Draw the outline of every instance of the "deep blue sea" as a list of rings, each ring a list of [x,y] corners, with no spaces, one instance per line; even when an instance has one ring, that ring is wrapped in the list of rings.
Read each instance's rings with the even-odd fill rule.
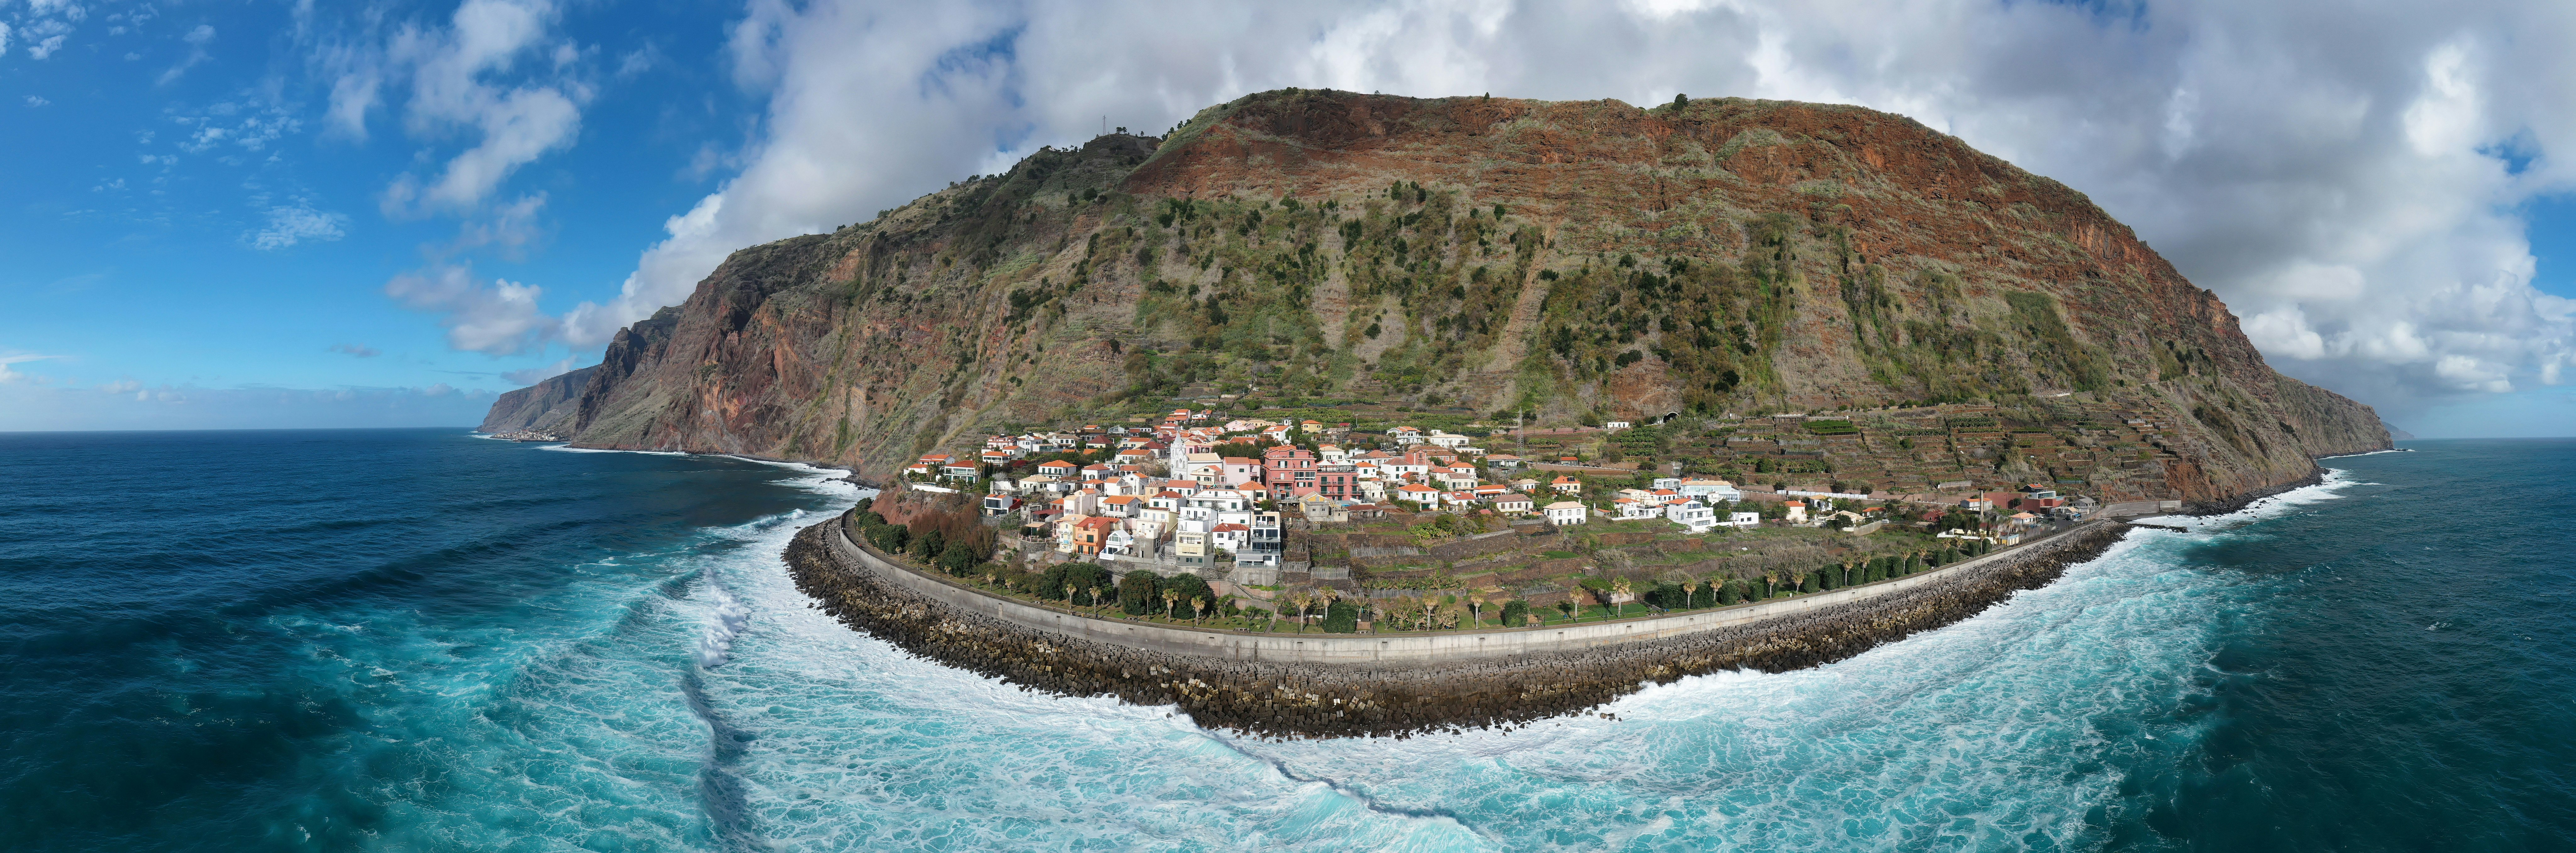
[[[777,557],[788,535],[860,496],[817,470],[717,457],[565,451],[438,430],[0,434],[0,847],[11,851],[314,850],[2038,850],[2493,851],[2576,850],[2576,441],[2419,441],[2407,452],[2335,459],[2331,481],[2180,532],[2138,531],[2100,560],[1959,624],[1813,671],[1705,676],[1642,691],[1608,710],[1516,731],[1388,740],[1265,742],[1203,731],[1168,710],[1035,695],[908,657],[808,610]]]

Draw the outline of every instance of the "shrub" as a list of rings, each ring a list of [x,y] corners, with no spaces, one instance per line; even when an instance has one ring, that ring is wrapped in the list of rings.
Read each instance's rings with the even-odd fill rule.
[[[1167,578],[1158,578],[1155,591],[1156,612],[1162,612],[1161,594],[1166,591],[1178,592],[1178,608],[1186,608],[1193,597],[1214,603],[1217,597],[1212,588],[1200,576],[1180,574]]]
[[[948,544],[937,556],[937,565],[952,575],[962,576],[979,564],[981,556],[964,542],[954,542]]]
[[[1130,615],[1143,615],[1160,611],[1163,605],[1158,596],[1158,577],[1153,572],[1139,569],[1131,572],[1117,583],[1118,601],[1123,611]]]
[[[1501,616],[1503,624],[1508,627],[1526,625],[1529,607],[1525,600],[1515,599],[1507,602],[1503,606]]]
[[[1728,579],[1716,586],[1717,601],[1721,606],[1737,604],[1743,602],[1745,582],[1738,579]]]
[[[1348,600],[1336,600],[1331,605],[1324,619],[1322,630],[1328,633],[1355,633],[1359,612],[1358,607]]]
[[[1819,591],[1818,586],[1819,572],[1807,572],[1798,575],[1797,591],[1803,593],[1811,593]]]
[[[1065,563],[1051,566],[1037,576],[1033,589],[1041,599],[1067,601],[1065,588],[1069,585],[1074,589],[1070,602],[1076,606],[1089,606],[1096,603],[1090,600],[1087,590],[1098,587],[1106,589],[1114,584],[1114,578],[1107,570],[1096,564],[1088,563]]]

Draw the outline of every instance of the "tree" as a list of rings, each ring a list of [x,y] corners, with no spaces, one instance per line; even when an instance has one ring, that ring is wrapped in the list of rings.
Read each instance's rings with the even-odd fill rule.
[[[1095,617],[1097,617],[1101,608],[1102,600],[1101,589],[1096,586],[1087,588],[1087,593],[1091,603],[1095,611]]]
[[[1527,602],[1519,599],[1513,599],[1504,604],[1501,611],[1501,621],[1504,627],[1516,627],[1527,623],[1528,608]]]
[[[1556,606],[1570,621],[1578,608],[1578,603],[1574,597],[1575,593],[1569,593],[1568,597],[1559,601]]]
[[[1158,577],[1151,571],[1139,569],[1130,572],[1120,580],[1117,586],[1118,601],[1124,612],[1132,617],[1149,614],[1157,591]]]
[[[1206,599],[1202,597],[1194,597],[1190,599],[1193,609],[1193,620],[1194,624],[1200,621],[1202,614],[1206,608]]]
[[[1344,601],[1333,601],[1328,603],[1322,630],[1328,633],[1355,633],[1356,629],[1360,608],[1352,602]]]
[[[1613,618],[1619,618],[1624,605],[1619,599],[1631,596],[1632,583],[1627,578],[1620,578],[1613,581],[1607,603],[1612,607]]]
[[[1166,619],[1172,618],[1180,598],[1178,591],[1168,589],[1163,591],[1161,596],[1166,604]]]
[[[1686,580],[1682,585],[1685,607],[1699,607],[1696,597],[1697,591],[1704,585],[1697,579]]]
[[[1722,606],[1729,606],[1741,603],[1744,582],[1736,579],[1728,579],[1718,586],[1717,601]]]
[[[937,557],[937,564],[953,576],[962,576],[979,562],[980,557],[966,542],[949,542]]]
[[[1486,599],[1480,593],[1471,595],[1468,599],[1471,626],[1481,625],[1481,607],[1486,603]]]
[[[1301,589],[1287,597],[1288,601],[1294,606],[1300,634],[1304,632],[1306,614],[1313,601],[1313,596],[1304,590]]]

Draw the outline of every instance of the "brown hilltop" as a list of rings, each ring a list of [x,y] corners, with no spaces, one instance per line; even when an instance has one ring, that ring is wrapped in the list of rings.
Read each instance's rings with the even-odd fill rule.
[[[1847,106],[1725,99],[1655,107],[1482,98],[1414,99],[1292,89],[1212,107],[1163,138],[1113,134],[930,194],[869,223],[741,250],[708,277],[690,299],[622,332],[590,376],[513,395],[577,395],[577,406],[505,398],[486,427],[547,426],[592,446],[729,452],[836,462],[882,476],[930,448],[960,448],[985,431],[1170,408],[1172,398],[1250,386],[1281,396],[1537,413],[1542,421],[1684,412],[1708,415],[1915,403],[2000,404],[2017,424],[2068,426],[2086,467],[2117,463],[2129,494],[2213,500],[2294,482],[2312,472],[2309,456],[2385,447],[2388,438],[2369,408],[2273,372],[2238,330],[2234,316],[2081,194],[1895,115]],[[1955,463],[2010,477],[2058,464],[2014,463],[1944,438]],[[2163,429],[2098,447],[2084,428],[2151,420]],[[1859,450],[1888,458],[1939,455],[1872,446]]]

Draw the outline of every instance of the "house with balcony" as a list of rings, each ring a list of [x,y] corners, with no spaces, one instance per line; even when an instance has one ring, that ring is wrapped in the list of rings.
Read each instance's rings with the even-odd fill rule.
[[[1549,482],[1549,488],[1561,495],[1579,495],[1582,490],[1582,484],[1579,480],[1563,475],[1559,475]]]
[[[1550,525],[1563,526],[1587,523],[1590,513],[1589,509],[1579,502],[1569,500],[1552,503],[1543,508],[1545,516]]]
[[[1437,508],[1441,502],[1441,493],[1438,489],[1418,484],[1407,484],[1394,489],[1395,496],[1399,501],[1417,506],[1425,511]]]
[[[1696,500],[1686,500],[1662,507],[1665,518],[1693,533],[1704,533],[1716,525],[1714,510]]]

